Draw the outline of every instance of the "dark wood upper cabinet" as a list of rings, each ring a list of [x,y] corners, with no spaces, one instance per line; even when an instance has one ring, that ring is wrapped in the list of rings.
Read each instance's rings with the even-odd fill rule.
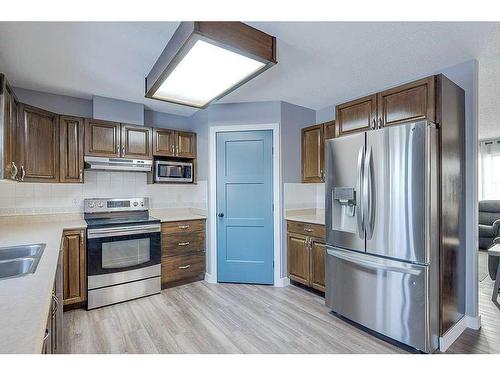
[[[321,291],[325,292],[325,258],[326,248],[325,244],[320,242],[312,241],[310,249],[311,249],[311,255],[310,259],[311,265],[311,269],[310,282],[312,287]]]
[[[378,107],[379,127],[393,125],[405,122],[426,119],[435,122],[435,77],[433,76],[387,90],[377,94]]]
[[[176,131],[175,140],[176,138],[176,156],[186,158],[196,158],[196,134],[191,132]]]
[[[19,105],[15,95],[8,83],[4,75],[0,74],[0,121],[2,121],[3,137],[3,144],[0,145],[0,151],[2,154],[0,159],[3,163],[4,178],[9,179],[16,179],[18,175],[19,164],[17,152],[18,106]]]
[[[108,121],[89,119],[85,119],[85,155],[91,156],[110,157],[120,157],[120,123],[117,123]]]
[[[153,131],[153,155],[158,156],[176,157],[193,159],[196,158],[196,133],[159,128],[155,128]]]
[[[323,124],[324,128],[324,138],[325,140],[335,138],[335,121],[330,121]]]
[[[60,182],[69,183],[83,183],[84,155],[84,122],[82,118],[67,116],[60,116],[59,122],[60,124]]]
[[[153,155],[152,150],[152,128],[141,126],[125,124],[121,124],[121,156],[126,158],[147,159],[152,159]]]
[[[19,178],[21,181],[34,182],[59,182],[59,128],[58,115],[29,105],[20,104],[20,121],[19,132],[20,152],[19,157],[20,167]]]
[[[302,147],[301,145],[302,157],[301,155],[302,163],[301,168],[302,182],[322,182],[324,175],[324,131],[323,124],[311,126],[302,129],[301,139]]]
[[[337,135],[342,135],[350,133],[368,130],[375,126],[377,109],[376,102],[377,104],[377,95],[374,94],[336,106],[336,119],[335,119],[337,131]]]
[[[175,131],[170,129],[153,128],[153,155],[158,156],[175,156]]]
[[[287,253],[288,274],[290,279],[304,284],[309,286],[310,276],[310,261],[309,248],[306,242],[306,236],[289,232],[288,236]]]

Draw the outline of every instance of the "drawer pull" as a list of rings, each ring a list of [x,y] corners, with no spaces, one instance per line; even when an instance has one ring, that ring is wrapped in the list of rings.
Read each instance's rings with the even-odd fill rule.
[[[186,229],[190,228],[190,225],[179,225],[178,228],[181,229]]]
[[[190,268],[190,264],[184,266],[180,266],[177,268],[182,269],[186,269]]]
[[[314,232],[314,230],[310,228],[305,228],[304,230],[307,232],[312,233],[310,232]]]
[[[178,246],[187,246],[191,243],[188,241],[184,242],[180,242],[179,241]]]

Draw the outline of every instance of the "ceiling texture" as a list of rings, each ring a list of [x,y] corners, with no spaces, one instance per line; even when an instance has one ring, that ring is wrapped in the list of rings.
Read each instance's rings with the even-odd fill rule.
[[[278,64],[219,101],[223,103],[281,100],[317,110],[353,98],[472,59],[479,60],[479,109],[480,137],[500,136],[500,23],[447,22],[423,23],[368,22],[364,23],[342,22],[248,22],[253,26],[277,37],[278,41]],[[94,95],[102,96],[142,103],[149,109],[186,116],[193,114],[195,109],[144,98],[144,79],[178,26],[178,22],[44,22],[12,23],[0,21],[0,68],[8,77],[12,85],[23,88],[89,99]]]

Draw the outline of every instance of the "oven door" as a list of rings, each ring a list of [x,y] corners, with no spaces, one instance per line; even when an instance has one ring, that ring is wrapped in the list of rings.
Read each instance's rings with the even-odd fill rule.
[[[147,268],[151,268],[151,266],[160,265],[161,259],[161,228],[160,224],[149,224],[144,225],[101,228],[93,228],[87,230],[87,270],[89,279],[94,276],[119,273]]]
[[[189,162],[168,162],[156,160],[155,163],[155,182],[193,182],[193,164]]]

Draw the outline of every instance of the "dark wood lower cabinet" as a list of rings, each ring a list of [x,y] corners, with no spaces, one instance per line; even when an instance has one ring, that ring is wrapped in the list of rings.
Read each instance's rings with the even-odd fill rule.
[[[314,230],[310,228],[313,227],[317,230],[311,233],[324,233],[324,226],[316,224],[310,224],[292,221],[288,221],[288,233],[287,252],[288,276],[291,280],[313,288],[323,292],[325,291],[325,257],[326,247],[323,238],[315,237],[303,234]]]
[[[161,276],[162,282],[162,288],[167,288],[192,282],[203,279],[205,274],[206,266],[205,254],[206,244],[206,231],[205,220],[191,220],[189,221],[167,222],[162,224],[162,237],[161,241],[162,253],[162,268]]]
[[[288,236],[288,256],[287,260],[288,264],[288,273],[291,280],[299,282],[306,285],[309,285],[310,275],[309,273],[310,269],[309,260],[310,262],[310,255],[307,241],[308,237],[299,234],[289,233]]]
[[[66,308],[75,306],[79,306],[85,303],[87,299],[86,286],[86,243],[84,230],[69,230],[63,232],[63,304]]]
[[[326,247],[324,243],[319,242],[312,240],[310,248],[311,252],[310,257],[311,270],[310,279],[310,283],[312,287],[321,291],[325,292],[325,261]]]

